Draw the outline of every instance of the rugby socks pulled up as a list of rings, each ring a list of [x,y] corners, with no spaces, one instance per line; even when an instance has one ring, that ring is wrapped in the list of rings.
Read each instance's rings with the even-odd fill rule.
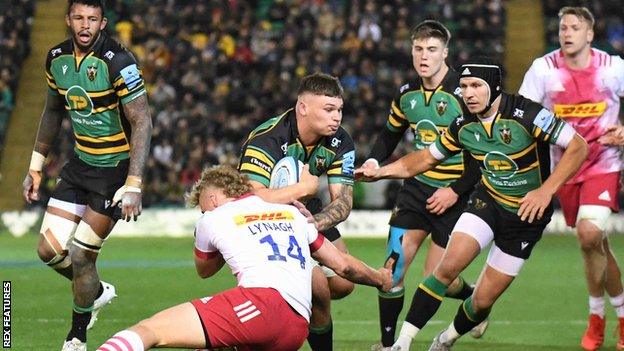
[[[382,346],[387,347],[391,346],[394,342],[396,328],[399,315],[403,307],[404,301],[404,294],[405,290],[404,287],[395,287],[387,293],[379,292],[378,297],[379,315],[381,338]]]
[[[594,314],[599,316],[604,319],[605,313],[605,304],[604,297],[597,297],[589,296],[589,310],[590,314]]]
[[[480,311],[476,313],[472,305],[472,297],[468,297],[459,307],[453,323],[454,330],[458,334],[456,338],[467,333],[482,322],[489,316],[491,309]]]
[[[116,351],[120,350],[137,351],[141,351],[145,350],[143,342],[139,335],[135,332],[130,330],[124,330],[117,333],[109,339],[96,350],[99,351]]]
[[[329,351],[333,350],[333,325],[331,321],[330,324],[326,326],[320,327],[309,327],[309,334],[307,340],[310,346],[313,351]]]
[[[67,336],[66,340],[71,340],[74,338],[76,338],[85,343],[87,339],[86,334],[87,330],[87,326],[90,320],[92,314],[93,306],[88,307],[86,308],[78,306],[74,304],[73,308],[72,317],[72,327]]]
[[[624,318],[624,293],[614,297],[610,297],[609,299],[611,304],[614,308],[617,316],[619,318]]]
[[[473,294],[474,288],[469,284],[460,276],[457,279],[459,280],[460,284],[458,288],[453,291],[447,290],[447,292],[445,296],[450,298],[462,300],[465,300]]]

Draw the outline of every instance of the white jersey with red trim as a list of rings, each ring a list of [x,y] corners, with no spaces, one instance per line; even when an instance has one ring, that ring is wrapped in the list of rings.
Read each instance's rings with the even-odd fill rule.
[[[620,171],[622,167],[620,148],[601,145],[597,139],[604,134],[607,126],[620,124],[619,117],[620,97],[624,96],[624,61],[618,56],[612,56],[603,51],[592,48],[589,67],[582,69],[571,69],[564,61],[563,53],[559,49],[535,60],[525,76],[519,92],[523,96],[535,101],[550,109],[558,116],[565,119],[589,143],[589,155],[577,173],[568,183],[579,183],[592,176]],[[554,145],[551,150],[553,166],[558,163],[564,150]]]
[[[213,211],[205,213],[198,221],[195,231],[195,255],[201,259],[209,259],[221,254],[237,279],[239,287],[268,287],[276,289],[289,304],[300,314],[309,321],[311,310],[311,278],[313,262],[310,254],[322,245],[324,238],[294,206],[266,202],[257,196],[249,195],[222,205]]]

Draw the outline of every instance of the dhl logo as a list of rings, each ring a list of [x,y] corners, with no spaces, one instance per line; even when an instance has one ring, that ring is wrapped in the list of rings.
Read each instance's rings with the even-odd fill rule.
[[[599,116],[603,114],[607,107],[606,102],[602,101],[597,103],[589,103],[570,105],[559,104],[555,104],[553,108],[556,115],[563,118],[582,118],[595,117]]]
[[[238,215],[234,217],[234,222],[235,220],[236,225],[244,225],[252,222],[261,221],[270,221],[291,220],[295,218],[292,213],[288,211],[281,211],[279,212],[269,212],[253,214]]]

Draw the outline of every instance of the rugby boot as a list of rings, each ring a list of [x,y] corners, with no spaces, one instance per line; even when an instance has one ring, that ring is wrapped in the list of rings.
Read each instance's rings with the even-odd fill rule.
[[[589,323],[587,328],[583,336],[581,341],[581,345],[584,350],[591,351],[597,350],[603,344],[604,340],[605,323],[605,319],[595,314],[590,314],[589,319]]]
[[[115,287],[111,284],[101,281],[103,288],[103,293],[99,297],[95,299],[92,312],[91,318],[87,327],[87,330],[90,330],[98,319],[97,317],[100,311],[103,307],[111,302],[117,296],[115,292]]]

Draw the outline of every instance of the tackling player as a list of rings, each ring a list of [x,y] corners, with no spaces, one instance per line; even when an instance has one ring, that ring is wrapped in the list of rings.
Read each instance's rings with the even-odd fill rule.
[[[355,159],[354,143],[348,133],[341,126],[343,102],[342,96],[343,90],[337,78],[324,74],[317,73],[304,77],[300,83],[296,105],[282,114],[268,120],[252,131],[242,148],[239,170],[249,176],[255,194],[267,201],[288,204],[296,200],[305,199],[315,195],[318,184],[318,176],[326,173],[331,202],[321,210],[320,200],[316,199],[308,200],[306,204],[312,213],[317,229],[341,251],[347,252],[346,246],[335,226],[347,218],[352,208],[353,174]],[[343,297],[351,293],[354,287],[352,283],[324,267],[323,271],[315,269],[313,275],[313,309],[309,340],[310,346],[315,350],[331,350],[333,332],[330,311],[330,300]],[[307,165],[298,183],[279,189],[268,189],[269,181],[274,165],[284,156],[292,156]]]
[[[203,213],[196,226],[195,235],[195,266],[200,277],[207,278],[219,271],[226,262],[238,279],[238,286],[215,295],[205,297],[164,310],[128,329],[117,333],[100,347],[97,351],[140,351],[156,347],[203,348],[209,349],[235,346],[241,349],[287,351],[300,349],[307,335],[311,309],[311,288],[313,257],[345,278],[357,283],[375,286],[385,291],[391,287],[391,272],[383,267],[376,271],[357,259],[337,249],[292,205],[269,203],[252,194],[248,178],[230,167],[217,166],[204,171],[187,199],[191,206],[199,205]]]
[[[116,297],[113,285],[100,281],[95,264],[104,241],[119,218],[134,219],[141,213],[141,185],[143,170],[148,153],[152,127],[144,82],[134,57],[104,31],[107,21],[102,0],[69,0],[66,21],[72,37],[49,50],[46,63],[47,99],[40,123],[28,172],[23,183],[25,200],[29,202],[38,200],[44,161],[59,132],[63,117],[69,114],[75,139],[74,152],[69,162],[63,167],[55,189],[48,203],[41,227],[38,254],[42,261],[72,282],[74,299],[73,304],[72,326],[62,350],[86,350],[86,331],[94,324],[99,309]]]
[[[405,180],[399,192],[390,220],[385,266],[393,271],[394,287],[389,293],[380,292],[378,297],[381,338],[381,347],[373,345],[373,349],[389,349],[394,342],[396,324],[404,302],[404,278],[411,262],[429,233],[432,240],[425,262],[424,276],[429,276],[442,256],[452,229],[467,203],[468,197],[480,175],[477,164],[467,155],[461,153],[447,159],[430,171]],[[423,149],[435,142],[453,120],[462,114],[460,101],[459,74],[450,68],[446,63],[450,33],[446,27],[437,21],[427,20],[415,26],[412,35],[412,48],[413,66],[418,75],[418,79],[402,86],[398,94],[392,102],[386,126],[379,135],[363,168],[377,167],[391,155],[407,129],[411,128],[414,136],[413,150]],[[472,294],[472,287],[459,276],[449,287],[445,296],[464,300]],[[473,335],[480,337],[489,323],[485,320]],[[466,164],[471,167],[465,169]]]
[[[466,209],[456,224],[442,259],[431,275],[423,280],[418,287],[399,336],[391,350],[408,350],[412,340],[437,311],[451,282],[477,257],[481,250],[494,241],[486,263],[472,295],[460,306],[453,322],[435,338],[430,350],[449,350],[456,340],[487,318],[494,303],[511,284],[538,241],[552,214],[551,199],[558,188],[577,171],[588,154],[587,144],[568,124],[540,105],[521,96],[502,93],[501,67],[488,59],[471,59],[460,68],[460,82],[462,99],[467,109],[464,115],[451,123],[446,133],[426,149],[413,152],[390,164],[378,169],[356,169],[356,177],[368,180],[375,180],[383,178],[408,178],[431,169],[444,160],[466,149],[480,164],[482,174],[481,181],[471,196]],[[549,143],[558,145],[565,149],[562,159],[551,174],[549,170]]]
[[[590,150],[589,156],[577,174],[559,190],[558,195],[566,222],[570,226],[576,228],[585,266],[585,275],[589,292],[589,322],[580,344],[585,350],[595,350],[603,344],[605,326],[604,295],[606,290],[619,321],[619,338],[617,349],[624,350],[624,295],[620,269],[609,245],[605,224],[612,213],[618,211],[618,197],[622,165],[620,148],[616,145],[621,138],[621,126],[619,121],[620,97],[624,96],[624,61],[618,56],[612,56],[591,46],[594,34],[594,17],[588,9],[583,7],[563,7],[559,13],[559,40],[561,48],[535,60],[525,75],[519,94],[545,105],[572,126],[587,140]],[[553,162],[558,162],[562,154],[562,148],[554,146],[552,150]]]

